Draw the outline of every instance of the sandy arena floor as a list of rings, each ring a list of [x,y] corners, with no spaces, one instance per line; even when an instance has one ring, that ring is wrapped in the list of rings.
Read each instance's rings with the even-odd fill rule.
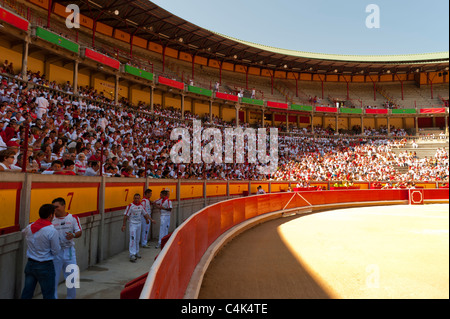
[[[423,206],[394,206],[344,209],[278,219],[260,225],[240,235],[227,245],[214,259],[206,272],[200,293],[199,299],[326,299],[363,299],[367,298],[398,299],[419,298],[432,299],[449,298],[449,205],[425,205]]]

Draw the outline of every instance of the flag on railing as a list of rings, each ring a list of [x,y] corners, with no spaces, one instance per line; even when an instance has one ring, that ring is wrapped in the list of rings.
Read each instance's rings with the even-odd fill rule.
[[[281,103],[277,102],[267,101],[267,107],[276,108],[284,109],[288,109],[288,104],[286,103]]]
[[[159,76],[158,79],[158,83],[161,84],[169,86],[180,90],[184,90],[184,84],[183,82],[179,82],[171,79],[165,78],[161,76]]]
[[[318,106],[315,108],[316,112],[322,112],[333,113],[337,113],[338,109],[334,107],[324,107]]]
[[[70,51],[77,53],[79,52],[79,45],[60,36],[54,33],[39,27],[37,27],[36,30],[36,36],[39,37],[44,40],[57,45]]]
[[[425,109],[420,109],[420,113],[423,114],[437,114],[446,113],[446,108],[423,108]]]
[[[29,26],[29,22],[19,16],[8,11],[3,8],[0,8],[0,20],[5,22],[15,27],[24,31],[28,31]]]
[[[85,50],[85,57],[95,61],[113,68],[118,70],[120,67],[120,62],[117,60],[109,57],[105,55],[87,48]]]

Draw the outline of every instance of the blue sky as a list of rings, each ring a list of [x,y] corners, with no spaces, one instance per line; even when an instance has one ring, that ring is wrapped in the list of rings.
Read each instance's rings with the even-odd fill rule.
[[[412,0],[320,0],[314,1],[292,0],[155,0],[153,2],[168,11],[203,28],[243,40],[279,48],[318,53],[376,55],[425,53],[449,51],[449,0],[428,0],[424,1]],[[376,4],[380,11],[380,28],[366,28],[366,19],[371,13],[366,13],[366,7],[371,4]]]

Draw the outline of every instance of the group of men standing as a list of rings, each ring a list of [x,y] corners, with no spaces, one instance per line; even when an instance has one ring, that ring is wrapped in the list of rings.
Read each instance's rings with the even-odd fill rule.
[[[171,201],[169,198],[169,191],[165,190],[161,191],[159,199],[153,202],[150,200],[152,196],[152,190],[148,189],[144,193],[144,198],[141,200],[140,194],[135,194],[133,198],[133,202],[128,205],[125,211],[122,228],[122,232],[125,232],[127,220],[129,223],[129,232],[130,238],[129,245],[130,261],[135,263],[138,258],[142,258],[139,252],[140,245],[144,248],[150,248],[148,237],[150,233],[150,229],[151,223],[157,223],[151,217],[152,207],[155,207],[161,210],[160,230],[158,244],[156,248],[160,247],[162,238],[167,235],[170,225],[170,218],[173,206]]]
[[[81,225],[78,217],[66,212],[66,204],[64,198],[57,198],[52,201],[52,204],[44,204],[39,211],[39,219],[35,222],[27,226],[23,231],[27,241],[27,263],[25,267],[25,282],[21,298],[24,299],[32,299],[37,283],[39,283],[44,299],[57,299],[57,288],[62,270],[66,280],[68,276],[72,276],[73,280],[71,285],[67,287],[67,299],[75,299],[77,285],[79,278],[79,271],[76,260],[75,246],[74,239],[81,237],[82,233]]]
[[[82,233],[82,228],[78,217],[67,212],[65,200],[61,198],[56,198],[49,204],[42,205],[39,210],[39,219],[22,230],[27,242],[27,262],[25,268],[25,281],[21,299],[32,299],[38,282],[44,299],[57,299],[57,289],[62,271],[66,280],[67,292],[67,299],[76,299],[76,288],[79,288],[79,269],[77,265],[74,239],[81,237]],[[168,234],[172,209],[172,203],[169,197],[169,191],[165,190],[161,191],[160,198],[152,203],[152,191],[147,189],[142,200],[140,194],[135,194],[132,203],[127,206],[124,215],[122,230],[124,233],[126,226],[126,222],[129,221],[130,244],[129,242],[130,261],[134,262],[141,257],[139,253],[139,246],[150,248],[149,241],[150,227],[155,221],[151,218],[152,208],[158,208],[161,212],[161,222],[159,240],[156,248],[160,247],[162,238]],[[71,284],[67,286],[67,279],[70,275]]]

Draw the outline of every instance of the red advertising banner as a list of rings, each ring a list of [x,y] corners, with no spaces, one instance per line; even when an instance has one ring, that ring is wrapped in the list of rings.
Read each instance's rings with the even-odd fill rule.
[[[237,102],[238,102],[238,96],[232,95],[233,94],[229,94],[217,92],[215,94],[216,98],[217,98],[230,101]]]
[[[420,109],[420,113],[423,114],[437,114],[446,113],[446,109],[444,108],[427,108],[423,109]]]
[[[267,107],[275,108],[288,109],[288,104],[286,103],[281,103],[277,102],[267,101]]]
[[[315,108],[316,112],[322,112],[333,113],[337,113],[337,108],[333,107],[324,107],[318,106]]]
[[[85,50],[85,57],[90,59],[108,66],[118,70],[120,67],[120,62],[117,60],[109,57],[103,54],[97,52],[87,48]]]
[[[184,83],[176,81],[171,79],[165,78],[161,76],[159,76],[158,79],[158,83],[161,84],[169,86],[180,90],[184,90]]]
[[[29,26],[29,22],[26,20],[2,8],[0,8],[0,20],[12,25],[13,26],[20,29],[24,31],[28,31]]]

